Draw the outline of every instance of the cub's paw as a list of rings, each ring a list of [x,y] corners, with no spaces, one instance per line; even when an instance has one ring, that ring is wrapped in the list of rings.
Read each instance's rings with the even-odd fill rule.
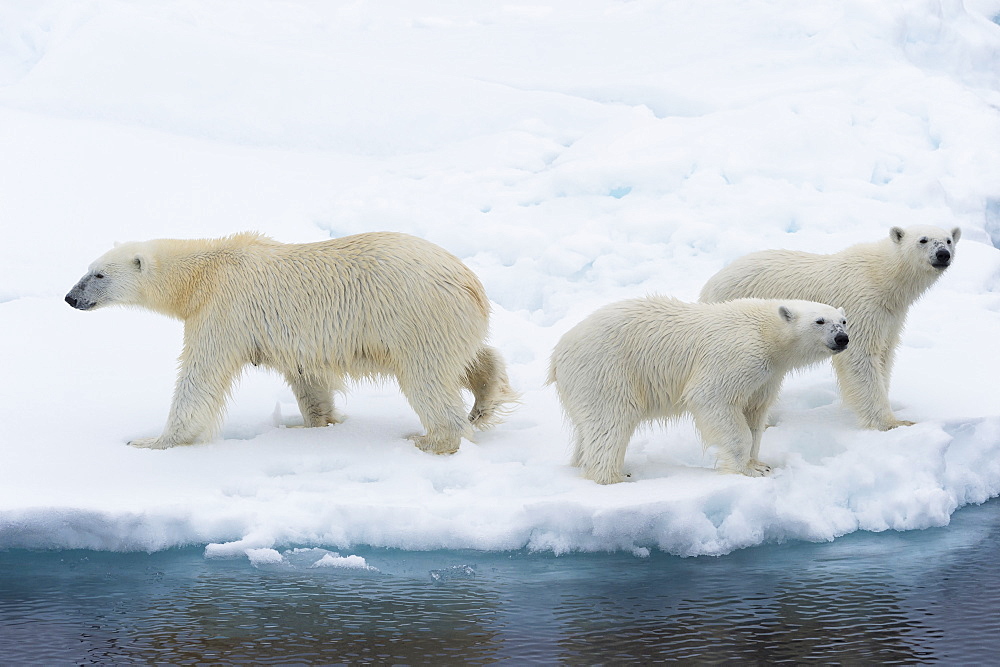
[[[744,465],[735,465],[731,463],[721,462],[717,465],[717,470],[722,473],[729,474],[740,474],[751,477],[761,477],[769,475],[772,471],[772,467],[766,464],[756,460],[752,460]]]

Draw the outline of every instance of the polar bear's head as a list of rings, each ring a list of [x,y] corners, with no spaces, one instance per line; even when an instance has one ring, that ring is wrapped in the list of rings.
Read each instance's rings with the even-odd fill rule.
[[[805,349],[811,350],[819,356],[826,354],[836,354],[845,350],[849,342],[846,314],[843,309],[816,302],[791,300],[781,302],[778,311],[781,318],[787,323],[795,328],[797,339]]]
[[[148,269],[147,253],[143,242],[118,244],[91,264],[88,271],[65,297],[65,301],[73,307],[82,310],[90,310],[109,305],[141,305],[142,284],[144,271]]]
[[[942,271],[950,266],[955,254],[955,247],[961,235],[961,228],[955,227],[949,232],[938,227],[921,225],[904,228],[896,227],[891,228],[889,236],[892,242],[898,246],[908,260],[920,266],[936,272]]]

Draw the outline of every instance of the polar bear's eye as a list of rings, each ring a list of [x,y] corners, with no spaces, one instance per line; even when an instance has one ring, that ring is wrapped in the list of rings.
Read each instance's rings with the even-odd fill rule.
[[[100,273],[98,273],[94,275],[94,278],[98,279],[102,279],[105,277],[104,274]]]
[[[948,238],[946,242],[949,245],[953,244],[952,243],[952,239]]]
[[[925,237],[924,237],[919,240],[920,245],[921,244],[926,244],[928,241],[929,240]]]
[[[816,320],[816,324],[821,325],[825,324],[825,319],[821,318],[820,318]]]

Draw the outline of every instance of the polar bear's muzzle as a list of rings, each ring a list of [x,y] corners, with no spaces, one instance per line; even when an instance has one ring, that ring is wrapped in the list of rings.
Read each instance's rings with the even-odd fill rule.
[[[92,309],[97,305],[95,300],[86,294],[89,283],[89,276],[86,276],[75,285],[65,297],[65,301],[74,308],[81,310],[88,310]]]
[[[847,347],[850,339],[845,329],[839,326],[833,330],[833,336],[828,340],[827,344],[828,348],[834,352],[834,354],[844,351]]]
[[[93,308],[95,304],[93,302],[83,301],[77,298],[72,292],[66,295],[65,300],[70,306],[80,310],[88,310]]]
[[[931,257],[931,263],[933,267],[941,269],[949,268],[952,258],[952,253],[947,248],[943,247],[938,247]]]

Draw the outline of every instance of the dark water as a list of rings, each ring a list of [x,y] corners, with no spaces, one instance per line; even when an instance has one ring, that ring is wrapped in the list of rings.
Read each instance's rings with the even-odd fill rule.
[[[205,560],[201,548],[150,554],[113,554],[98,552],[0,552],[0,663],[86,664],[91,663],[494,663],[632,663],[674,659],[700,662],[750,661],[996,664],[1000,650],[1000,501],[959,511],[948,528],[904,533],[856,534],[828,544],[787,544],[745,550],[722,558],[679,558],[670,556],[501,554],[472,552],[405,552],[355,548],[377,571],[308,567],[316,558],[257,569],[246,560]]]

